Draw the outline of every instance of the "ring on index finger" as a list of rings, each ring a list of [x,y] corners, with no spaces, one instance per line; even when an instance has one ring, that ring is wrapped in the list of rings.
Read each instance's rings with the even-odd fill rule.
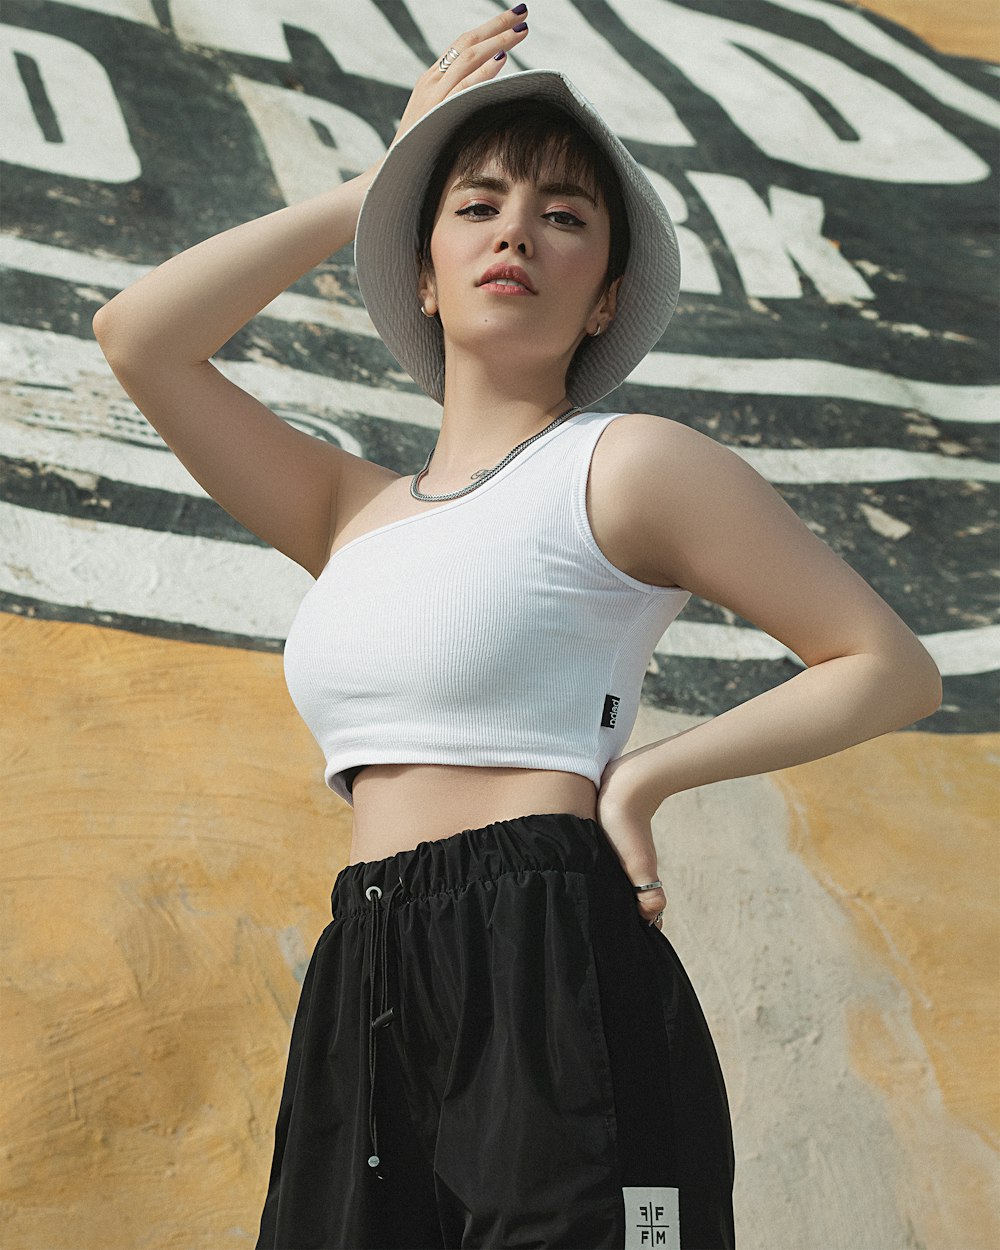
[[[456,48],[451,47],[438,62],[438,70],[443,73],[453,64],[460,54]]]

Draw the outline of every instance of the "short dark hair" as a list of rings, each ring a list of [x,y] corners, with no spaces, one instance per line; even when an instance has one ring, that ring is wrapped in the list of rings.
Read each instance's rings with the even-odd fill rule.
[[[630,233],[627,212],[618,177],[602,150],[580,123],[558,105],[544,100],[531,99],[513,106],[506,103],[486,105],[465,119],[442,147],[428,183],[418,221],[418,259],[431,267],[430,242],[437,208],[449,174],[457,164],[456,175],[462,177],[477,171],[494,156],[508,179],[537,181],[548,158],[572,181],[577,182],[597,200],[602,200],[610,216],[609,260],[604,280],[605,290],[624,272],[630,249]]]

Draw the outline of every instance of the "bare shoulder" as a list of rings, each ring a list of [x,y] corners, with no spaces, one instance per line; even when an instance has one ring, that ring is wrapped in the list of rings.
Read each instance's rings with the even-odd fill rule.
[[[671,495],[674,481],[697,474],[706,485],[710,485],[711,470],[706,464],[705,444],[733,456],[707,436],[675,420],[654,414],[638,412],[620,414],[604,428],[593,451],[587,491],[588,514],[595,540],[609,560],[627,574],[651,585],[672,586],[680,584],[675,573],[666,567],[660,535],[670,522],[660,514],[656,525],[650,528],[649,495],[651,491],[661,499]]]
[[[667,417],[648,413],[625,413],[608,424],[595,447],[593,471],[613,489],[628,515],[622,520],[635,524],[649,519],[647,510],[638,505],[657,506],[661,520],[669,520],[671,508],[686,506],[692,499],[758,485],[775,495],[774,489],[733,449],[694,428]]]
[[[341,458],[337,492],[338,509],[354,510],[390,483],[399,480],[401,475],[382,465],[350,452],[344,452]]]
[[[386,467],[349,452],[344,452],[340,457],[338,474],[327,549],[327,558],[337,539],[355,518],[396,482],[400,480],[401,475]]]
[[[673,458],[712,454],[710,449],[717,449],[725,456],[736,456],[714,439],[683,423],[661,415],[641,412],[621,414],[607,426],[599,441],[599,446],[603,447],[602,457],[619,465],[628,465],[634,473],[638,459],[648,456]]]
[[[734,551],[733,535],[778,518],[798,528],[807,530],[775,490],[743,457],[726,445],[681,422],[654,413],[625,413],[608,424],[597,443],[591,468],[591,481],[600,522],[621,556],[645,574],[634,574],[650,584],[678,584],[705,598],[724,589],[703,575],[706,563],[711,563],[713,537]]]

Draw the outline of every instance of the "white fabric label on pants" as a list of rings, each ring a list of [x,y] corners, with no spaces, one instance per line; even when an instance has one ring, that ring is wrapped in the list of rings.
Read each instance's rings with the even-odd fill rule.
[[[625,1250],[646,1250],[651,1247],[657,1247],[663,1250],[681,1250],[679,1212],[679,1192],[677,1188],[666,1187],[629,1186],[622,1189],[625,1209]]]

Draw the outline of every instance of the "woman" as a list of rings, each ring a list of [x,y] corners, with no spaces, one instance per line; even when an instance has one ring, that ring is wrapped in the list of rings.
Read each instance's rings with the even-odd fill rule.
[[[93,328],[121,383],[195,477],[239,521],[314,574],[285,646],[288,688],[326,755],[326,783],[354,807],[351,859],[334,882],[331,920],[312,953],[294,1023],[258,1247],[733,1247],[733,1144],[723,1073],[695,993],[661,925],[665,901],[650,822],[666,797],[697,785],[803,763],[913,722],[940,705],[940,673],[905,623],[736,454],[661,415],[589,412],[660,339],[678,296],[677,242],[649,181],[588,103],[560,74],[543,70],[497,78],[505,57],[527,34],[523,3],[463,35],[418,81],[386,158],[340,188],[223,233],[170,260],[99,311]],[[215,371],[208,359],[245,321],[356,233],[357,276],[372,320],[389,349],[443,409],[439,437],[421,472],[406,478],[293,430]],[[809,666],[791,681],[684,733],[622,756],[651,649],[693,592],[730,608],[785,643]]]

